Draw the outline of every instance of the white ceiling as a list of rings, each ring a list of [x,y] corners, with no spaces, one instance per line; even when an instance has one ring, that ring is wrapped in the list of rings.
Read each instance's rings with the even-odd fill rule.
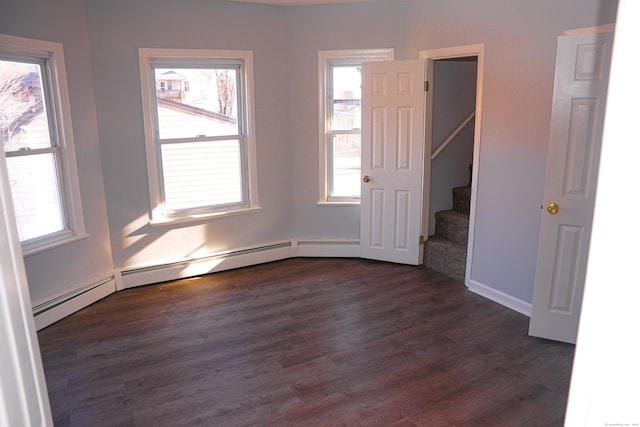
[[[344,3],[367,2],[380,1],[384,0],[228,0],[231,1],[235,1],[249,3],[256,3],[276,5],[286,6],[295,5],[310,5],[325,4]]]

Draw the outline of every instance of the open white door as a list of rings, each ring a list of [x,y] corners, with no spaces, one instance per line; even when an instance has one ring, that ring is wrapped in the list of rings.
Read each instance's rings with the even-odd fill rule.
[[[425,93],[424,89],[425,61],[410,61],[371,62],[363,63],[362,74],[362,174],[360,256],[365,258],[416,265],[422,262],[421,226],[422,222],[424,121],[425,117]]]
[[[609,33],[565,36],[559,36],[558,43],[550,135],[543,209],[534,294],[529,331],[530,335],[566,342],[575,343],[577,335],[589,247],[607,89],[613,34]]]
[[[44,373],[40,356],[28,288],[21,247],[19,242],[11,196],[4,152],[0,150],[0,374],[0,426],[53,426]]]

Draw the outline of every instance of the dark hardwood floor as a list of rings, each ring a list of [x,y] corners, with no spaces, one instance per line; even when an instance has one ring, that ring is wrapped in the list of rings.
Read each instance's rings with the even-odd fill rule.
[[[298,258],[190,279],[127,290],[112,295],[38,332],[54,419],[57,426],[559,426],[563,421],[575,346],[527,337],[528,318],[472,293],[461,284],[429,269],[356,259],[312,259]]]

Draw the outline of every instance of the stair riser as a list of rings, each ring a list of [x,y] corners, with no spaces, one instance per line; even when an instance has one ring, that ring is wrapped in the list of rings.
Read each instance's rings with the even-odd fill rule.
[[[468,238],[470,204],[471,194],[471,187],[457,187],[452,190],[453,198],[452,210],[436,212],[435,217],[436,223],[434,236],[430,236],[425,245],[424,263],[427,267],[445,274],[459,281],[464,282],[466,265],[466,254]]]
[[[471,187],[457,187],[452,190],[453,198],[453,210],[463,213],[467,214],[471,213],[470,212]]]
[[[468,237],[469,221],[468,217],[453,211],[444,211],[436,213],[436,220],[435,235],[452,241],[458,244],[467,245]]]
[[[454,278],[459,281],[464,282],[466,262],[466,249],[463,245],[459,245],[454,243],[436,238],[430,238],[425,245],[425,266]]]

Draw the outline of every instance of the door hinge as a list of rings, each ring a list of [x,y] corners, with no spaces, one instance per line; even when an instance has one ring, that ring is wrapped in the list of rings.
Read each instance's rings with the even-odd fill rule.
[[[429,81],[424,81],[424,88],[425,92],[428,92],[429,90]]]
[[[425,240],[423,235],[422,234],[419,238],[419,243],[420,245],[424,244]]]

